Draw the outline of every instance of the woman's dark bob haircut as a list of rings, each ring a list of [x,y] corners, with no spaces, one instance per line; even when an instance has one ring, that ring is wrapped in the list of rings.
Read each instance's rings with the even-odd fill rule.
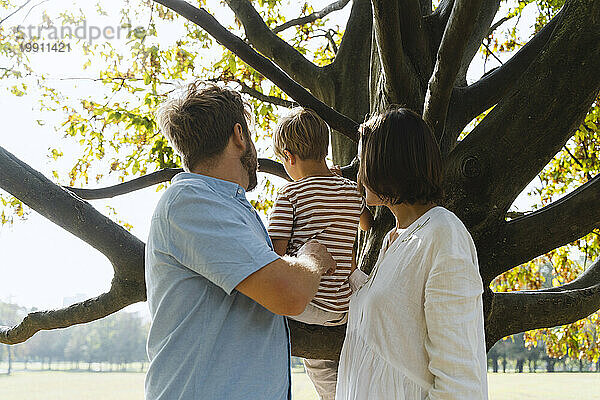
[[[374,116],[361,125],[361,148],[359,178],[359,184],[366,186],[382,200],[392,205],[401,203],[416,204],[425,204],[439,201],[442,195],[442,166],[439,148],[430,128],[417,113],[405,108],[395,108]]]

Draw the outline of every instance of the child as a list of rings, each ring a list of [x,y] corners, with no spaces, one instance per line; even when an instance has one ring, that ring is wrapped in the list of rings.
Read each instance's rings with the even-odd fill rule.
[[[314,298],[302,314],[291,318],[305,323],[329,326],[346,324],[350,294],[349,277],[356,267],[353,250],[358,227],[368,231],[373,220],[355,183],[331,172],[325,161],[329,144],[329,127],[314,111],[297,107],[279,123],[273,136],[275,153],[281,159],[288,174],[295,181],[280,189],[269,223],[268,229],[275,251],[280,255],[294,255],[302,245],[311,239],[315,239],[326,246],[337,264],[335,272],[330,275],[324,275]],[[337,374],[337,361],[305,359],[306,370],[322,400],[334,400]]]

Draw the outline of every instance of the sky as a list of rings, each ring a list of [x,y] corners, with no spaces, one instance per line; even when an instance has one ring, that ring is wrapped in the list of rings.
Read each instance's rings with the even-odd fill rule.
[[[113,274],[111,265],[104,256],[79,239],[32,211],[24,221],[16,220],[14,224],[0,227],[0,300],[12,302],[28,307],[43,309],[62,307],[64,298],[79,299],[96,296],[108,290]],[[34,168],[51,178],[53,169],[64,172],[71,168],[78,153],[78,146],[62,138],[62,134],[54,129],[63,116],[60,112],[40,112],[35,99],[38,94],[35,86],[29,87],[25,96],[17,97],[6,94],[5,87],[20,82],[0,80],[0,108],[3,118],[0,133],[0,145]],[[85,60],[81,52],[76,49],[68,54],[42,54],[31,57],[35,68],[48,74],[67,93],[92,93],[100,88],[99,84],[87,81],[61,81],[62,78],[85,77],[97,77],[97,70],[94,65],[83,71],[82,66]],[[101,212],[108,214],[107,206],[115,208],[121,218],[134,226],[132,233],[144,241],[148,234],[150,218],[161,193],[157,193],[155,188],[149,188],[109,200],[92,201],[93,206]],[[37,24],[42,11],[47,9],[49,13],[73,7],[73,1],[56,0],[52,2],[43,2],[26,16],[24,12],[16,15],[3,24],[9,26]],[[468,79],[474,81],[484,74],[484,62],[478,55],[469,70]],[[532,12],[526,11],[518,25],[523,32],[530,31],[533,23]],[[107,17],[89,21],[99,27],[118,26],[118,20]],[[56,161],[48,157],[49,148],[59,147],[64,153],[64,157]],[[333,20],[343,26],[350,9],[346,7],[344,11],[332,15]],[[524,194],[517,200],[516,207],[522,211],[527,210],[531,202]],[[217,18],[228,25],[233,21],[229,12],[217,12]],[[139,303],[126,309],[147,314],[146,303]],[[109,178],[99,183],[90,183],[89,187],[104,186],[117,183]],[[487,70],[499,65],[493,58],[485,66]],[[0,58],[0,66],[6,65],[8,61]],[[177,31],[170,31],[167,35],[176,36]],[[113,45],[118,46],[119,40],[114,40]],[[88,6],[93,8],[93,3],[89,1]]]

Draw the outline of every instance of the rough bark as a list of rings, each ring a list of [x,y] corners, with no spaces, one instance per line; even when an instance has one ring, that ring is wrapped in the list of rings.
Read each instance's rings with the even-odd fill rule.
[[[330,85],[325,86],[317,92],[318,97],[355,121],[362,122],[369,113],[369,86],[372,16],[370,0],[354,0],[349,18],[340,47],[332,64],[325,67]],[[334,163],[341,165],[348,165],[357,153],[357,142],[334,130],[331,136],[332,154]]]
[[[456,0],[444,32],[437,54],[437,58],[433,73],[429,81],[424,107],[423,118],[431,127],[436,137],[441,140],[444,130],[449,103],[456,78],[461,66],[461,57],[457,57],[465,52],[466,46],[475,25],[476,18],[483,0]]]
[[[500,0],[483,0],[480,7],[475,23],[474,28],[467,40],[465,49],[462,55],[459,70],[457,74],[456,81],[456,86],[465,86],[467,70],[473,58],[476,54],[483,40],[487,35],[491,24],[499,8]],[[440,44],[444,30],[448,23],[455,0],[442,0],[435,12],[431,17],[426,19],[426,23],[430,32],[431,48],[433,50],[437,49]]]
[[[417,74],[406,55],[402,35],[402,30],[400,22],[400,3],[396,0],[372,0],[374,24],[373,26],[378,58],[381,64],[381,77],[388,103],[398,103],[403,93],[416,93],[420,92],[419,81],[412,78]]]

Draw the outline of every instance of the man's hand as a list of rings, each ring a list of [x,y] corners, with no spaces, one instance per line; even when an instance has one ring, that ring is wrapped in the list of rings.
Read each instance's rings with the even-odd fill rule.
[[[331,274],[335,271],[336,267],[336,262],[328,251],[324,245],[313,239],[304,244],[297,252],[297,256],[307,256],[313,258],[320,273],[323,274],[327,273]]]

